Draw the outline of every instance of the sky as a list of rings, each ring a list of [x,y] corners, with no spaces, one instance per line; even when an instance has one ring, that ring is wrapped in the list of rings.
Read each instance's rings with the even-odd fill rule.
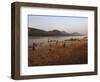
[[[29,15],[28,18],[28,27],[40,29],[47,31],[54,30],[56,29],[57,30],[63,31],[71,33],[74,32],[78,32],[83,34],[87,34],[88,30],[88,18],[86,17],[76,17],[62,16],[44,16],[40,15],[42,16],[36,15]]]

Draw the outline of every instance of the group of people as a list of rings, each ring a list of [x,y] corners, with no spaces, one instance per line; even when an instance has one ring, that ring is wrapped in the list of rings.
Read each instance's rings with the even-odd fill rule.
[[[60,44],[58,40],[55,40],[53,41],[53,40],[48,40],[48,44],[49,44],[49,51],[51,51],[53,47],[52,45],[54,45],[55,44],[55,46],[60,45],[60,47],[63,47],[64,48],[66,47],[66,42],[64,41],[61,42]],[[36,50],[36,48],[39,44],[36,44],[34,41],[32,47],[33,52],[34,50]],[[54,41],[54,44],[53,44]],[[61,45],[60,45],[61,44]]]

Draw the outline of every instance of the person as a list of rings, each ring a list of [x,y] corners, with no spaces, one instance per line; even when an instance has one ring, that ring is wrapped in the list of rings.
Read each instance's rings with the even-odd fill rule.
[[[63,43],[63,47],[66,47],[66,43],[64,41]]]
[[[56,42],[56,46],[58,43],[58,39]]]
[[[32,49],[34,52],[36,45],[33,41]]]

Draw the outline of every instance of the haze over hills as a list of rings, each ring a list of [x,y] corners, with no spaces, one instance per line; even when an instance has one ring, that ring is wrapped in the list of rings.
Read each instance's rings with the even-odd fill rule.
[[[70,33],[63,31],[56,30],[56,29],[48,31],[43,30],[34,28],[30,28],[29,26],[28,31],[28,35],[31,36],[82,36],[84,34],[76,32]]]

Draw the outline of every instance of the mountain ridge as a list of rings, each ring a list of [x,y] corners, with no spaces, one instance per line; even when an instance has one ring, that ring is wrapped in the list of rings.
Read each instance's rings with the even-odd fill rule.
[[[83,34],[76,32],[70,33],[63,31],[56,30],[56,29],[48,31],[43,30],[34,28],[28,27],[28,35],[31,36],[82,36]]]

